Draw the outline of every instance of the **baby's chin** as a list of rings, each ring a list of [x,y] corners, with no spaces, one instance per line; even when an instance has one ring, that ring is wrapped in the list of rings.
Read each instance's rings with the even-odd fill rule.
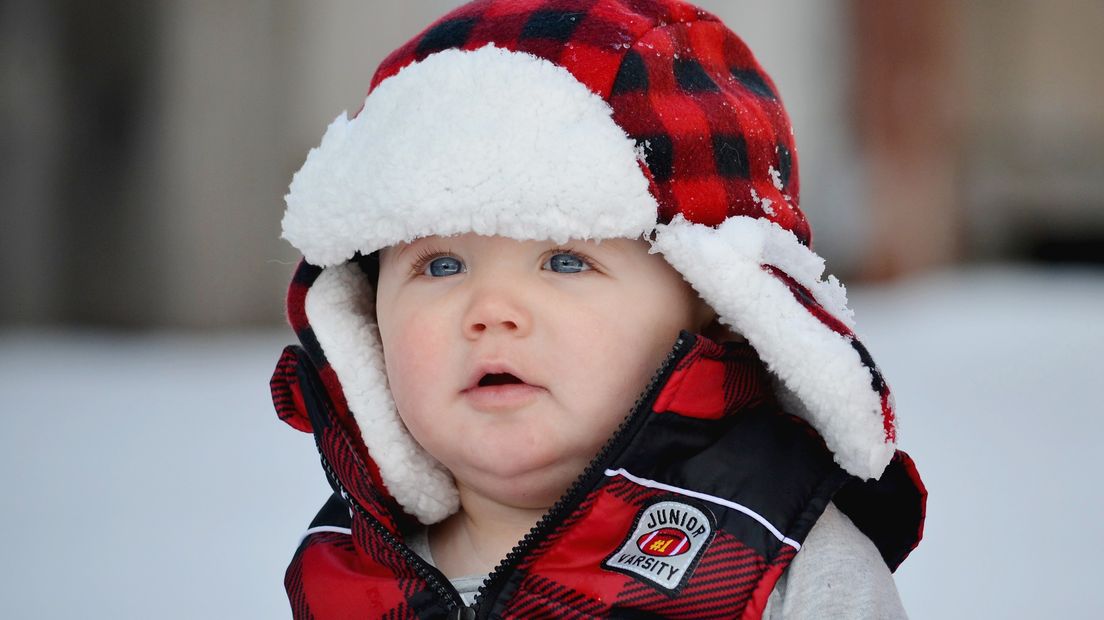
[[[518,459],[477,467],[470,467],[454,472],[460,486],[498,503],[516,508],[531,509],[543,509],[552,506],[578,477],[586,466],[588,460],[566,461],[542,461],[531,458]]]

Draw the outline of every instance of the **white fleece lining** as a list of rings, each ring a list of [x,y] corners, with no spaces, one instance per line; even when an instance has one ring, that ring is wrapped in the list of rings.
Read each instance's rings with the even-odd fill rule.
[[[561,243],[574,239],[635,238],[652,230],[658,207],[642,169],[635,143],[613,120],[611,107],[562,67],[530,54],[488,46],[472,51],[446,50],[408,66],[379,85],[365,100],[363,110],[350,121],[344,112],[333,121],[290,185],[282,233],[312,264],[326,268],[348,260],[358,251],[365,254],[418,237],[472,232],[521,239],[549,239]]]
[[[400,505],[424,524],[435,523],[454,513],[459,505],[458,493],[450,473],[420,446],[407,431],[398,414],[387,381],[381,342],[373,317],[373,294],[366,277],[354,263],[324,269],[305,296],[305,312],[317,339],[340,382],[347,402],[371,457],[378,467],[387,489]]]
[[[659,225],[652,250],[660,252],[719,314],[721,321],[746,337],[772,373],[803,402],[807,419],[822,436],[839,464],[847,471],[862,478],[878,478],[894,454],[895,444],[886,440],[880,397],[871,387],[871,375],[848,340],[825,326],[796,300],[788,286],[761,268],[764,263],[777,266],[810,290],[827,310],[850,326],[853,322],[842,286],[836,280],[820,281],[824,261],[800,243],[792,233],[767,220],[747,217],[731,217],[715,229],[688,221],[679,216],[668,225]]]

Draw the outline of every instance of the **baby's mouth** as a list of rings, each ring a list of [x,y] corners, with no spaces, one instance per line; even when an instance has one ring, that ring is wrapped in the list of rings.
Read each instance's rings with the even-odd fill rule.
[[[477,384],[477,387],[481,387],[516,384],[524,384],[524,381],[509,373],[488,373],[481,378]]]
[[[544,388],[528,383],[522,378],[505,368],[500,367],[496,368],[484,368],[478,380],[473,380],[469,388],[462,391],[462,395],[473,408],[486,412],[503,412],[516,410],[530,404],[544,392]]]

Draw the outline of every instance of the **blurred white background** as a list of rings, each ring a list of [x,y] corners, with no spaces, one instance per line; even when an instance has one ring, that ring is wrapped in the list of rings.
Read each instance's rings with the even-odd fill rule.
[[[282,325],[283,293],[297,254],[278,238],[286,183],[336,114],[358,109],[375,65],[456,1],[418,1],[64,3],[11,0],[0,5],[0,283],[0,423],[1,528],[9,535],[0,582],[4,618],[289,618],[281,577],[302,530],[328,492],[310,439],[276,420],[266,381],[291,331]],[[897,573],[898,587],[913,618],[1099,617],[1104,608],[1093,559],[1104,547],[1097,448],[1104,424],[1096,395],[1104,338],[1104,77],[1096,65],[1104,53],[1104,3],[1082,0],[982,2],[845,0],[700,1],[746,39],[778,85],[794,122],[801,166],[803,207],[812,221],[817,249],[849,286],[861,334],[896,392],[903,448],[915,457],[931,493],[926,539]]]

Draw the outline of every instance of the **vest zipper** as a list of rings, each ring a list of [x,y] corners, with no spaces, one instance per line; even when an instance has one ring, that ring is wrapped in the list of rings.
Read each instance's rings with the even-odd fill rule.
[[[424,560],[403,543],[349,494],[341,483],[325,455],[316,435],[316,444],[323,468],[345,502],[355,510],[391,548],[398,552],[415,570],[436,594],[444,600],[448,611],[462,610],[466,608],[459,594],[448,579],[437,569]],[[467,617],[461,613],[460,618]]]
[[[629,414],[584,471],[561,497],[499,564],[478,589],[473,606],[467,609],[475,611],[474,615],[460,617],[490,618],[491,604],[497,598],[505,584],[507,575],[514,569],[524,555],[546,537],[576,506],[597,481],[597,476],[604,476],[606,462],[610,455],[621,451],[647,417],[642,414],[644,407],[654,401],[656,387],[666,381],[676,360],[681,359],[690,349],[695,339],[690,333],[683,331],[650,381],[633,406]]]

